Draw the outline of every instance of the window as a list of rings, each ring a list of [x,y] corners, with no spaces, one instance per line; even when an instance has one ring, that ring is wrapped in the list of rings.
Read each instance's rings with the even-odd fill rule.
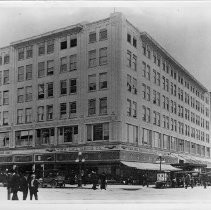
[[[151,56],[151,50],[149,46],[147,46],[147,56],[150,60]]]
[[[132,89],[134,94],[137,94],[137,79],[133,78],[132,83]]]
[[[39,84],[38,87],[38,99],[44,99],[44,84]]]
[[[9,105],[9,91],[3,91],[3,105]]]
[[[53,118],[53,105],[47,105],[47,109],[46,118],[48,120],[52,120]]]
[[[0,65],[2,65],[2,56],[0,56]]]
[[[161,134],[157,132],[153,132],[154,134],[154,145],[153,146],[157,148],[161,148]]]
[[[70,79],[70,94],[73,94],[77,92],[77,80],[75,79]]]
[[[160,85],[160,73],[157,72],[157,83],[159,87]]]
[[[4,84],[9,84],[9,70],[4,70],[3,73],[3,84],[6,85]]]
[[[2,71],[0,71],[0,87],[2,84]]]
[[[26,80],[32,80],[32,64],[28,65],[26,65]]]
[[[8,119],[9,115],[8,117],[9,113],[8,111],[3,111],[3,125],[8,125],[9,123],[9,117]]]
[[[151,70],[149,65],[147,65],[146,77],[150,82],[150,78]]]
[[[88,75],[88,90],[91,91],[95,91],[96,89],[96,74],[92,74],[94,75]]]
[[[97,65],[96,60],[96,50],[91,50],[90,52],[89,50],[88,56],[89,64],[89,68],[94,67]]]
[[[92,115],[96,114],[96,99],[89,99],[88,102],[88,115]]]
[[[22,67],[18,67],[18,82],[20,82],[24,81],[24,66],[20,66]]]
[[[47,53],[49,54],[54,52],[54,40],[51,40],[47,41]]]
[[[26,56],[27,60],[28,58],[32,58],[33,54],[33,47],[31,46],[27,46],[26,49]]]
[[[9,147],[9,132],[3,132],[5,133],[0,133],[0,148]]]
[[[102,98],[99,99],[100,101],[99,105],[100,103],[99,112],[100,115],[104,115],[107,114],[107,97]]]
[[[25,122],[27,123],[31,123],[32,121],[32,108],[26,108],[25,113],[26,113],[26,117]]]
[[[60,72],[62,73],[67,71],[67,57],[64,57],[60,58]]]
[[[53,75],[54,73],[54,60],[48,60],[47,63],[47,75]]]
[[[137,103],[133,101],[133,108],[132,112],[133,111],[132,115],[135,119],[137,116]]]
[[[144,62],[142,62],[142,76],[145,77],[146,77],[146,63]]]
[[[133,45],[136,49],[137,45],[137,41],[134,37],[133,39]]]
[[[99,49],[99,65],[102,65],[100,66],[105,65],[107,64],[107,47]]]
[[[146,56],[146,43],[143,42],[142,44],[143,54],[144,55]]]
[[[132,91],[132,87],[131,76],[129,75],[127,75],[127,88],[130,93]]]
[[[137,69],[137,56],[135,55],[134,54],[132,60],[132,64],[131,68],[136,71]]]
[[[134,144],[138,144],[138,126],[135,126],[130,124],[126,124],[127,126],[127,142]]]
[[[23,109],[18,109],[17,112],[17,124],[21,124],[24,123],[24,115],[23,117],[24,114]]]
[[[61,50],[66,49],[67,49],[67,38],[66,37],[62,38],[62,41],[60,43],[60,48]]]
[[[75,117],[75,116],[77,112],[77,110],[76,101],[72,101],[74,102],[70,102],[69,105],[69,118]]]
[[[60,103],[60,117],[61,119],[65,119],[67,116],[67,107],[66,103]]]
[[[59,127],[58,132],[58,134],[59,144],[64,143],[68,143],[77,142],[78,136],[78,126],[67,126],[63,127]]]
[[[25,97],[26,102],[31,101],[32,101],[32,86],[26,86],[26,99]]]
[[[132,103],[130,99],[127,99],[127,116],[131,116],[132,114]]]
[[[53,97],[53,82],[49,83],[47,85],[47,97]]]
[[[102,41],[107,39],[107,29],[101,29],[99,33],[99,41]]]
[[[93,43],[96,42],[96,32],[91,32],[89,35],[89,43]]]
[[[45,54],[45,43],[43,42],[39,44],[38,45],[38,55],[40,56]]]
[[[0,107],[2,104],[2,92],[0,90]]]
[[[8,64],[9,62],[9,55],[5,55],[4,58],[4,64]]]
[[[142,128],[142,144],[147,145],[151,145],[151,141],[150,138],[151,140],[152,131],[144,128]]]
[[[17,103],[23,103],[24,101],[24,88],[18,88],[17,93]]]
[[[38,65],[38,77],[40,78],[45,76],[45,63],[43,62],[39,62]]]
[[[131,35],[129,34],[127,34],[127,40],[130,44],[131,42]]]
[[[67,80],[63,80],[61,81],[60,82],[60,94],[62,95],[66,95],[67,93]]]
[[[77,38],[71,38],[70,41],[70,47],[76,47],[77,45]]]
[[[37,136],[37,144],[40,145],[50,145],[54,144],[54,137],[55,135],[54,128],[44,128],[36,130]]]
[[[100,73],[99,76],[99,89],[101,90],[102,89],[106,89],[107,87],[107,73]]]
[[[26,130],[24,131],[16,131],[15,134],[15,142],[16,146],[32,146],[33,135],[33,131],[31,130]]]
[[[39,106],[37,112],[37,116],[38,122],[43,121],[44,121],[44,106]]]
[[[24,48],[19,48],[18,51],[18,60],[23,60],[24,58]]]
[[[71,55],[70,58],[70,71],[78,70],[77,69],[77,55],[75,54],[73,55]]]
[[[130,67],[131,67],[132,59],[132,55],[130,51],[128,49],[127,51],[127,66]]]
[[[97,141],[108,140],[109,138],[109,123],[102,123],[104,124],[99,124],[87,125],[87,141]]]

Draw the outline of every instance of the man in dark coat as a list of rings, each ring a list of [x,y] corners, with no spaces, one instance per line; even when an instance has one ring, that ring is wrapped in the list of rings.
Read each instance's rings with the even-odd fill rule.
[[[30,199],[31,201],[34,194],[35,200],[38,200],[38,195],[37,195],[39,183],[37,179],[35,179],[35,174],[33,174],[32,176],[31,174],[31,179],[29,183],[30,197]]]
[[[104,172],[101,174],[100,181],[101,181],[100,186],[101,190],[104,189],[106,190],[107,181],[106,180],[106,174]]]
[[[24,174],[21,174],[20,179],[20,189],[23,193],[23,200],[26,200],[28,193],[28,178],[26,173],[22,173]]]
[[[18,197],[18,192],[20,189],[20,177],[17,171],[17,169],[15,169],[13,174],[12,175],[10,184],[11,188],[11,192],[13,193],[12,200],[19,200]]]
[[[11,181],[12,175],[13,174],[9,173],[8,169],[6,169],[5,174],[5,179],[7,180],[5,180],[7,188],[7,199],[10,200],[11,196]]]
[[[95,190],[97,189],[98,179],[98,177],[95,171],[92,171],[92,182],[93,184],[92,189]]]

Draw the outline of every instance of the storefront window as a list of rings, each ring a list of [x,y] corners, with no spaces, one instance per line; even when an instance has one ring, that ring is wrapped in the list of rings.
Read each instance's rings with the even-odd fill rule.
[[[87,141],[93,141],[108,140],[109,138],[109,125],[108,123],[105,123],[101,124],[97,124],[91,125],[87,125]]]
[[[5,133],[0,133],[0,148],[9,147],[9,132],[3,132]]]
[[[23,131],[16,131],[15,134],[16,146],[32,146],[33,135],[33,131],[31,130],[27,130]]]
[[[66,143],[70,143],[77,142],[78,136],[78,127],[77,125],[75,126],[71,126],[59,127],[58,130],[58,136],[59,144]]]
[[[40,129],[36,130],[37,138],[36,140],[37,144],[42,145],[49,145],[54,144],[54,128],[42,128],[44,129]]]

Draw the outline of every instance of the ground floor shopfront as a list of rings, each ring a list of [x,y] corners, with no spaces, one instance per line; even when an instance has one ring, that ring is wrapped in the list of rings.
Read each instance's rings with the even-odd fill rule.
[[[73,179],[81,170],[88,177],[91,172],[94,171],[100,174],[104,172],[107,174],[107,178],[111,180],[120,182],[130,177],[135,180],[137,184],[141,182],[141,177],[146,173],[150,182],[156,181],[156,175],[160,170],[171,171],[175,171],[176,168],[186,170],[204,170],[207,164],[197,163],[199,164],[188,163],[189,168],[185,167],[188,164],[183,160],[181,162],[181,155],[167,153],[163,151],[158,151],[150,149],[118,144],[116,145],[94,145],[75,147],[60,147],[35,149],[29,148],[26,150],[11,150],[6,152],[0,156],[0,170],[5,171],[7,169],[11,170],[16,166],[20,171],[29,172],[34,171],[38,177],[43,177],[43,171],[50,169],[56,169],[64,171],[66,177],[70,177]],[[76,162],[79,156],[79,150],[81,153],[81,157],[84,161]],[[162,161],[160,164],[159,159],[160,155],[162,155]]]

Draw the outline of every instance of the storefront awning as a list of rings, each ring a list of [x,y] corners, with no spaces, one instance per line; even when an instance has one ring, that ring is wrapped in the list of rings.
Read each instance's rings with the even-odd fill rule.
[[[129,167],[132,167],[137,169],[146,170],[152,170],[159,171],[160,169],[160,164],[146,163],[135,162],[131,162],[121,161],[121,163]],[[176,168],[170,165],[164,164],[162,162],[161,166],[161,170],[164,171],[177,171],[182,170],[177,168]]]

